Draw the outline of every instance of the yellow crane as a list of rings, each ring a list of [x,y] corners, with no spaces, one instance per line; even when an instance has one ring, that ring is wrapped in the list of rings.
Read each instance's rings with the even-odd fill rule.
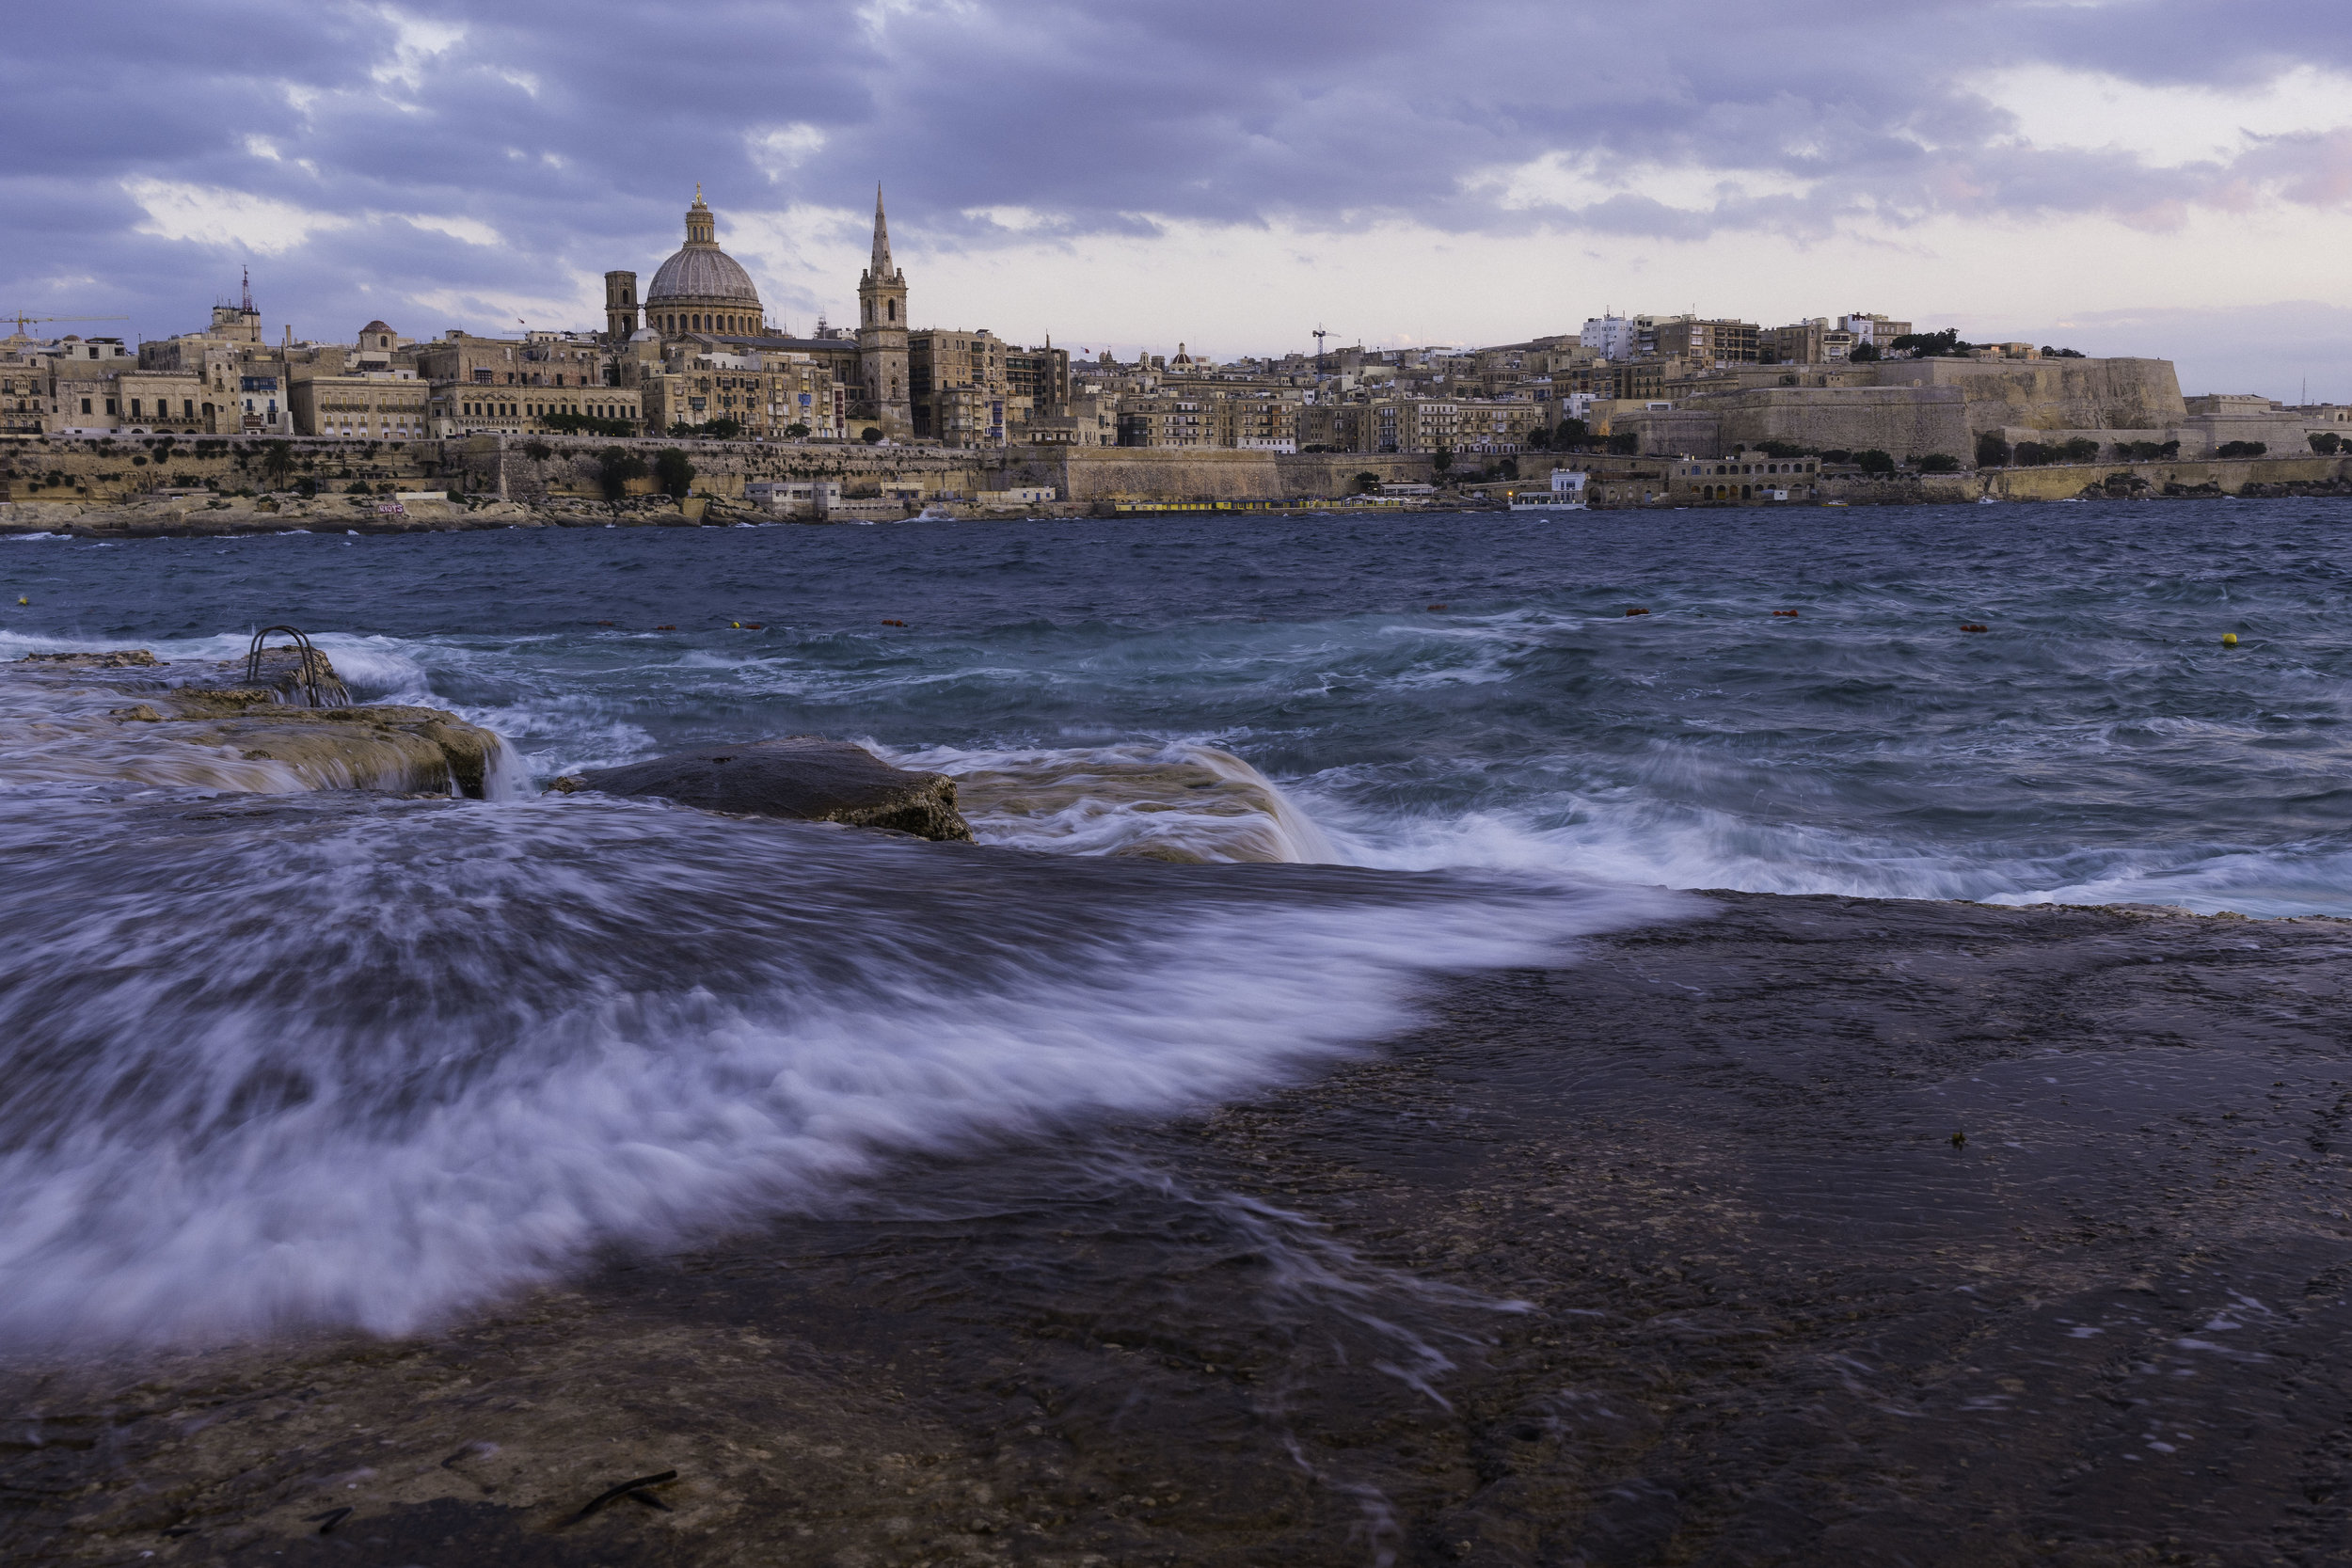
[[[12,313],[0,318],[14,321],[16,325],[15,337],[25,337],[25,325],[33,323],[70,322],[128,321],[128,316],[40,316],[23,313]]]

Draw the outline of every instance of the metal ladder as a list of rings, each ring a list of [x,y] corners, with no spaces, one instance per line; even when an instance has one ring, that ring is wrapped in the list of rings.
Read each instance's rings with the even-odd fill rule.
[[[331,673],[331,664],[315,649],[303,632],[289,626],[274,626],[255,632],[249,645],[245,679],[247,686],[260,684],[265,638],[278,633],[288,634],[301,657],[300,688],[310,707],[318,708],[349,703],[349,693],[341,681]]]

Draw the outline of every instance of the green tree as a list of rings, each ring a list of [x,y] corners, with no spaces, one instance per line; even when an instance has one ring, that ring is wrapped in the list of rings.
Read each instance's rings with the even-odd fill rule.
[[[1381,483],[1380,475],[1370,471],[1362,471],[1354,476],[1354,493],[1370,495],[1377,492]]]
[[[2058,450],[2060,458],[2067,463],[2084,463],[2095,461],[2099,455],[2100,443],[2091,437],[2074,437],[2061,444]]]
[[[2025,441],[2016,444],[2012,451],[2012,460],[2017,466],[2026,467],[2042,466],[2052,460],[2051,450],[2040,442]]]
[[[2343,438],[2337,434],[2326,432],[2311,433],[2309,438],[2310,444],[2314,452],[2324,455],[2337,455],[2344,446]]]
[[[1947,328],[1938,332],[1904,334],[1895,337],[1889,346],[1895,353],[1906,353],[1917,357],[1963,355],[1975,346],[1962,341],[1956,329]]]
[[[627,448],[611,447],[598,453],[598,482],[606,499],[616,501],[626,496],[628,481],[644,478],[650,470],[644,457]]]
[[[1979,435],[1976,439],[1976,464],[1979,468],[2005,467],[2010,464],[2012,450],[1996,432],[1988,431]]]
[[[1454,462],[1454,454],[1450,449],[1440,445],[1433,453],[1431,458],[1433,472],[1441,476],[1446,474],[1452,468]]]
[[[684,451],[675,448],[661,449],[654,460],[653,472],[663,492],[675,499],[683,499],[690,492],[695,470]]]
[[[2266,442],[2232,441],[2224,443],[2217,449],[2217,456],[2224,459],[2261,457],[2267,451]]]
[[[1959,457],[1947,453],[1929,453],[1918,458],[1915,466],[1921,473],[1950,473],[1959,471],[1963,466]]]
[[[280,439],[268,442],[263,449],[262,469],[274,488],[281,487],[294,466],[292,442]]]
[[[1607,439],[1607,451],[1618,455],[1633,455],[1639,452],[1640,439],[1638,433],[1629,431],[1611,435]]]
[[[867,426],[862,431],[861,439],[866,444],[871,445],[878,444],[882,438],[882,434],[877,426]]]
[[[1849,361],[1858,363],[1879,361],[1883,356],[1879,348],[1872,342],[1866,341],[1854,344],[1849,354]]]
[[[806,437],[811,435],[811,427],[803,423],[795,423],[787,427],[785,434],[787,437],[796,438]]]
[[[524,455],[535,463],[544,463],[554,455],[554,449],[542,441],[532,440],[526,443],[523,448]]]
[[[343,493],[348,496],[366,496],[372,494],[371,488],[365,482],[355,480],[346,486]]]
[[[1854,462],[1867,474],[1877,476],[1890,474],[1895,471],[1897,465],[1895,459],[1888,453],[1879,449],[1870,449],[1854,454]]]
[[[1569,418],[1562,420],[1557,428],[1555,443],[1559,450],[1567,451],[1581,447],[1591,437],[1588,423],[1581,419]]]

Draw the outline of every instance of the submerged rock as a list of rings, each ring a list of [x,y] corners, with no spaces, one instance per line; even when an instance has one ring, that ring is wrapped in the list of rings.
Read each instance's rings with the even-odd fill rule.
[[[107,669],[157,667],[163,664],[149,649],[130,649],[89,653],[37,653],[24,656],[23,662],[56,669]]]
[[[711,811],[896,830],[931,840],[972,842],[972,832],[957,808],[956,782],[942,774],[896,768],[855,744],[812,736],[794,736],[739,745],[714,746],[558,781],[559,790],[589,789],[629,797],[656,797]]]

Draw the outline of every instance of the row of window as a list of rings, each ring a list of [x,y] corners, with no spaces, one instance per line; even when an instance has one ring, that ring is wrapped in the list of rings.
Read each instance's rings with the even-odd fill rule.
[[[462,404],[462,418],[506,418],[528,417],[540,418],[564,414],[603,419],[634,419],[635,411],[624,405],[591,404],[584,408],[576,404],[555,405],[536,403],[520,405],[505,403],[469,403]]]
[[[657,319],[661,325],[659,329],[671,332],[687,331],[705,331],[739,334],[749,334],[758,330],[758,325],[749,316],[723,313],[674,312],[660,314]]]

